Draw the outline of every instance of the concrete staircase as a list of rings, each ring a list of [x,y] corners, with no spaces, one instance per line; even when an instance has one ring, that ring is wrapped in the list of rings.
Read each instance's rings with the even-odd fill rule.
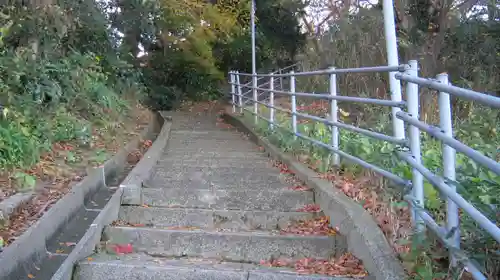
[[[108,253],[103,244],[103,250],[78,264],[75,273],[75,279],[83,280],[122,279],[148,280],[183,279],[267,279],[271,280],[316,279],[344,279],[348,278],[315,275],[300,275],[290,268],[269,268],[258,264],[262,261],[284,258],[293,261],[308,257],[326,259],[345,253],[343,236],[314,236],[284,235],[279,232],[293,222],[314,218],[318,213],[300,212],[296,210],[314,203],[314,194],[309,191],[295,191],[288,188],[292,185],[256,146],[234,130],[221,128],[216,125],[216,112],[199,114],[172,113],[173,124],[169,142],[151,177],[143,188],[143,206],[121,206],[118,221],[104,230],[103,239],[108,244],[132,244],[133,252],[119,255]]]

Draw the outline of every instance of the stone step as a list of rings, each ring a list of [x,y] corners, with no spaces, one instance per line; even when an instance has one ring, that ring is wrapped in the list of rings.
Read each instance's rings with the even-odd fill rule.
[[[169,257],[193,257],[222,259],[228,261],[258,263],[262,260],[267,260],[285,258],[292,260],[312,257],[313,258],[328,259],[338,254],[337,249],[343,253],[345,239],[334,236],[312,236],[278,235],[261,232],[215,232],[191,230],[174,230],[140,227],[106,227],[104,231],[104,238],[110,244],[119,243],[117,244],[130,243],[137,252],[143,252],[151,255]]]
[[[190,130],[211,131],[218,131],[225,130],[227,131],[231,129],[229,128],[225,128],[221,126],[217,126],[217,124],[215,121],[211,122],[205,121],[207,122],[195,121],[188,121],[186,122],[173,122],[171,128],[171,129],[176,130]]]
[[[122,206],[120,210],[118,219],[132,224],[142,224],[157,227],[191,227],[212,230],[217,230],[221,229],[226,230],[252,231],[259,230],[281,230],[286,228],[291,223],[311,219],[315,217],[315,213],[299,212],[252,211],[230,210],[215,210],[184,208],[185,209],[130,206]]]
[[[173,131],[169,138],[174,141],[233,141],[241,143],[249,142],[248,141],[241,133],[232,132],[230,131],[221,131],[220,133],[208,132],[202,133],[198,133],[191,131]],[[250,142],[247,144],[254,144]]]
[[[250,161],[252,160],[268,158],[267,154],[259,152],[254,152],[230,151],[215,152],[213,151],[202,151],[204,152],[184,150],[181,151],[171,150],[163,152],[162,159],[169,158],[181,160],[188,159],[211,158],[246,159]]]
[[[252,210],[275,211],[294,211],[314,202],[314,197],[312,192],[299,192],[291,190],[246,190],[242,189],[236,190],[187,189],[149,188],[143,188],[143,203],[149,206],[167,207],[198,208],[224,210]]]
[[[151,175],[151,180],[163,180],[167,182],[171,180],[178,180],[182,181],[187,179],[192,181],[203,182],[214,182],[212,183],[223,182],[233,184],[240,182],[254,183],[255,182],[270,182],[268,183],[280,182],[280,178],[286,175],[280,174],[277,169],[265,168],[252,169],[250,168],[238,168],[234,167],[230,168],[214,168],[192,167],[182,168],[184,167],[178,167],[178,169],[168,169],[159,167],[155,167]]]
[[[222,146],[218,146],[214,145],[215,146],[203,145],[184,145],[182,146],[169,143],[166,149],[167,155],[171,154],[171,152],[180,153],[200,153],[204,154],[209,153],[218,153],[223,154],[228,152],[231,153],[241,153],[245,154],[250,153],[259,153],[258,147],[249,145],[245,147],[242,146],[228,145],[226,147]]]
[[[180,189],[207,189],[222,190],[233,189],[256,190],[275,190],[288,189],[293,185],[285,182],[284,177],[278,181],[264,181],[258,182],[258,181],[249,183],[244,181],[239,180],[233,180],[233,182],[226,182],[219,180],[214,181],[192,180],[188,179],[184,180],[171,180],[167,181],[156,178],[151,178],[143,183],[143,188],[157,188]]]
[[[75,273],[75,280],[121,280],[125,279],[144,280],[346,280],[355,278],[315,275],[307,275],[299,274],[288,268],[268,268],[253,264],[229,262],[224,262],[219,260],[199,259],[188,258],[180,259],[174,259],[155,257],[140,253],[135,253],[126,255],[114,255],[98,254],[90,256],[87,260],[81,262],[76,266]]]
[[[262,177],[279,177],[280,175],[279,169],[271,167],[271,165],[267,166],[258,166],[254,168],[223,167],[198,166],[186,165],[164,166],[158,164],[153,168],[152,172],[168,178],[173,177],[178,177],[184,174],[185,175],[197,176],[201,175],[210,176],[218,176],[225,177],[238,175],[239,176],[247,174]]]
[[[254,169],[259,168],[267,168],[272,169],[274,167],[269,159],[258,159],[254,160],[227,158],[229,159],[211,158],[189,159],[181,160],[173,159],[168,157],[158,161],[157,166],[168,168],[178,166],[204,167],[217,168],[229,167],[240,168],[250,168]]]
[[[182,141],[170,139],[167,148],[169,150],[184,150],[189,149],[194,151],[205,150],[210,150],[219,151],[223,150],[232,151],[251,151],[249,152],[259,151],[258,146],[251,144],[253,143],[247,142],[248,143],[232,140],[228,141],[220,140],[199,140],[187,141],[189,140]]]
[[[221,140],[235,140],[239,141],[246,140],[242,134],[237,132],[227,131],[220,131],[216,132],[212,131],[204,131],[182,130],[175,130],[171,132],[170,137],[172,139],[178,138],[182,138],[194,140],[200,139]]]

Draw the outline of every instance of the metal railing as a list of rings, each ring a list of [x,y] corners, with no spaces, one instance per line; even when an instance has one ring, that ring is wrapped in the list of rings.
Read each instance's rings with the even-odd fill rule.
[[[449,250],[452,263],[460,262],[472,275],[474,279],[486,279],[477,266],[470,261],[460,249],[459,208],[469,215],[478,225],[500,243],[500,228],[458,193],[454,184],[450,183],[456,181],[456,151],[461,153],[500,176],[500,167],[499,163],[453,138],[450,95],[474,101],[496,109],[500,109],[500,98],[454,86],[449,83],[447,74],[440,74],[434,79],[418,78],[418,65],[416,60],[404,65],[343,69],[331,68],[317,71],[261,74],[254,75],[246,73],[230,72],[233,113],[239,108],[240,113],[247,111],[254,115],[255,124],[258,124],[259,118],[267,121],[271,130],[277,127],[287,130],[295,136],[332,151],[333,165],[340,165],[340,157],[378,173],[404,187],[411,189],[410,193],[404,196],[411,206],[414,229],[419,233],[428,228],[435,233]],[[396,155],[412,168],[412,179],[407,180],[389,171],[339,149],[339,128],[397,145]],[[392,72],[398,80],[406,83],[406,101],[400,101],[344,96],[339,96],[337,92],[337,75],[352,73],[369,73]],[[348,102],[361,103],[392,107],[393,116],[392,121],[402,120],[400,130],[405,132],[405,122],[408,126],[407,135],[401,138],[372,131],[340,122],[338,118],[338,102]],[[425,132],[442,142],[443,177],[435,174],[423,165],[421,157],[421,132]],[[424,208],[424,178],[436,188],[447,199],[446,220],[446,227],[440,226]],[[439,91],[438,101],[440,125],[435,127],[419,120],[419,86]],[[327,144],[300,133],[297,128],[297,117],[323,123],[331,128],[331,143]],[[300,92],[296,92],[296,76],[329,75],[329,92],[316,94]],[[328,100],[330,104],[329,119],[303,113],[297,111],[297,97]],[[276,110],[291,114],[291,129],[275,122]],[[240,84],[240,76],[253,78],[268,79],[267,88],[262,85],[253,88],[252,83]],[[275,106],[274,101],[275,95],[290,96],[291,110]],[[268,101],[259,99],[257,94],[250,99],[242,94],[242,88],[269,93]],[[289,91],[275,89],[275,78],[290,77]],[[269,108],[269,118],[259,114],[257,103]],[[253,110],[244,107],[244,99],[248,100],[254,105]]]
[[[242,83],[241,88],[251,88],[241,93],[241,94],[245,100],[243,100],[243,104],[246,105],[252,102],[248,97],[248,95],[253,94],[253,88],[251,87],[252,83],[252,78],[250,74],[249,81],[243,82],[240,81],[240,76],[247,76],[243,72],[242,75],[238,75],[230,76],[230,78],[235,80],[230,80],[230,83],[236,83],[240,84]],[[295,64],[290,65],[269,73],[270,74],[275,74],[280,75],[286,71],[286,70],[291,69],[297,66],[299,64],[295,63]],[[283,77],[274,80],[274,85],[272,86],[276,89],[283,89],[284,87]],[[257,88],[267,86],[269,85],[270,81],[259,84],[260,81],[265,79],[265,77],[257,77],[256,82]],[[266,91],[261,91],[257,90],[257,96],[260,101],[262,96],[266,94]],[[267,101],[269,98],[268,96],[262,99]],[[234,74],[238,74],[237,70]]]

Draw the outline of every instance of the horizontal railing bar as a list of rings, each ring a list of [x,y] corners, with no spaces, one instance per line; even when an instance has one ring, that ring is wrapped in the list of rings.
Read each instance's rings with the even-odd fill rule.
[[[345,158],[352,162],[360,165],[366,168],[370,169],[379,174],[391,180],[397,184],[405,187],[410,185],[410,182],[390,172],[356,157],[334,148],[324,143],[318,141],[309,137],[303,135],[297,132],[296,136],[297,136],[329,150],[340,155],[340,156]],[[293,134],[295,134],[291,130],[273,122],[266,118],[258,114],[257,116],[276,126],[281,128]],[[249,112],[253,115],[256,114],[247,108],[243,108],[244,110]]]
[[[256,116],[264,120],[269,123],[271,123],[276,127],[278,127],[282,129],[290,132],[285,126],[272,122],[268,119],[263,116],[262,116],[258,114],[256,114],[252,111],[246,108],[243,108],[243,110],[247,111],[253,115],[258,115]]]
[[[245,95],[252,92],[252,90],[250,90],[243,92],[242,95]],[[237,94],[236,94],[234,95],[239,95]]]
[[[500,98],[482,93],[467,89],[455,86],[442,83],[436,80],[417,77],[413,77],[406,74],[401,73],[397,73],[396,78],[400,80],[417,84],[424,86],[443,92],[470,100],[479,102],[490,107],[500,108]]]
[[[444,182],[444,179],[434,174],[424,166],[421,164],[417,163],[413,157],[404,152],[397,152],[398,156],[403,160],[407,162],[410,166],[416,169],[433,185],[441,192],[444,194],[454,202],[467,213],[485,230],[492,235],[497,242],[500,242],[500,229],[491,221],[460,195],[456,192],[451,189],[449,185]]]
[[[243,88],[248,88],[252,90],[253,88],[252,82],[250,81],[249,83],[241,84],[240,82],[240,84],[233,82],[228,82],[229,85],[233,85],[242,87]],[[269,82],[265,82],[267,83],[262,84],[255,88],[258,90],[265,90],[269,91],[269,89],[265,88],[260,88],[260,86],[270,85],[269,84]],[[274,85],[279,85],[279,81],[277,80],[275,80]]]
[[[262,84],[258,85],[259,86],[265,86],[270,84],[269,80],[268,82],[266,82]],[[254,88],[257,90],[259,90],[259,87]],[[252,88],[253,90],[253,87]]]
[[[303,135],[299,133],[295,135],[311,142],[323,147],[335,153],[336,153],[352,162],[360,165],[366,168],[370,169],[379,174],[391,180],[397,184],[405,187],[410,185],[410,182],[401,178],[398,176],[390,172],[372,164],[365,161],[359,158],[346,153],[340,150],[335,149],[327,144],[318,141],[312,138]],[[294,133],[290,131],[292,134]]]
[[[251,98],[243,97],[243,98],[251,100],[254,102],[261,104],[269,108],[273,108],[284,112],[304,118],[316,121],[332,126],[334,126],[348,130],[362,134],[369,137],[399,145],[407,146],[407,141],[403,139],[400,139],[380,133],[368,130],[354,126],[338,122],[332,122],[326,119],[319,117],[301,113],[296,112],[296,113],[291,112],[283,108],[269,105],[265,102],[255,101]]]
[[[433,218],[427,212],[414,202],[414,200],[410,195],[405,195],[403,198],[412,204],[416,212],[422,219],[426,225],[430,230],[434,232],[441,241],[455,256],[459,257],[459,261],[466,267],[471,274],[475,280],[486,280],[485,276],[482,273],[469,259],[463,251],[455,247],[450,243],[446,237],[447,233],[445,229],[437,224]]]
[[[333,96],[328,94],[322,93],[318,94],[297,92],[296,93],[292,93],[288,91],[276,90],[272,90],[276,94],[282,94],[291,96],[294,95],[300,97],[305,97],[317,99],[331,100],[335,100],[343,102],[353,102],[371,104],[394,107],[405,107],[405,101],[395,101],[378,99],[366,98],[355,97],[345,96]],[[270,92],[272,91],[269,89],[256,87],[259,90]]]
[[[442,132],[439,128],[431,126],[421,121],[410,116],[408,113],[400,111],[395,115],[400,119],[416,127],[434,137],[440,140],[447,145],[464,154],[478,163],[486,167],[498,175],[500,175],[500,164],[494,160],[484,155],[455,139],[449,136]]]
[[[298,65],[300,63],[294,63],[294,64],[287,66],[283,68],[281,68],[278,70],[271,73],[278,73],[280,71],[284,71],[284,70],[292,68]]]
[[[255,102],[262,105],[266,106],[268,108],[272,108],[277,110],[283,112],[290,114],[292,114],[293,113],[289,110],[278,106],[273,106],[267,103],[259,101],[254,101],[253,98],[249,97],[242,97],[243,99],[247,99],[249,101]]]
[[[406,70],[406,65],[400,65],[398,66],[383,66],[365,67],[359,68],[331,69],[326,69],[313,71],[297,72],[293,73],[273,74],[255,74],[255,76],[260,77],[268,77],[272,76],[277,77],[305,76],[321,75],[338,74],[359,73],[382,72],[398,72]],[[246,76],[254,76],[250,73],[234,73],[235,75]]]
[[[308,119],[317,121],[331,126],[335,126],[341,128],[355,132],[374,138],[378,140],[386,141],[391,143],[400,145],[407,146],[407,141],[403,139],[400,139],[380,133],[361,128],[354,126],[338,122],[332,122],[326,119],[319,117],[301,113],[295,112],[297,113],[291,113],[300,117]]]
[[[283,68],[281,68],[273,72],[269,72],[273,74],[280,72],[278,71],[283,71],[290,68],[294,67],[299,64],[297,63],[290,65]],[[261,80],[262,79],[266,77],[264,76],[260,77],[257,77],[257,81]],[[238,74],[240,73],[234,72],[230,72],[230,74]],[[249,82],[245,84],[247,84],[247,85],[252,83],[252,81]]]

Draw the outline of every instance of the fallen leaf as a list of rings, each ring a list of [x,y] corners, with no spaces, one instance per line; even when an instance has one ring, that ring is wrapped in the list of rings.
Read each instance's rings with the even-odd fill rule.
[[[314,204],[308,204],[310,205],[306,205],[301,208],[297,209],[298,212],[320,212],[321,210],[319,206],[320,205]]]
[[[308,191],[312,189],[307,186],[299,185],[297,186],[289,187],[290,190],[299,191]]]
[[[36,277],[32,274],[28,274],[27,277],[31,279],[34,279]]]
[[[133,253],[133,248],[132,244],[128,243],[130,244],[126,244],[122,245],[118,244],[112,245],[112,247],[113,251],[117,254],[128,254]]]

